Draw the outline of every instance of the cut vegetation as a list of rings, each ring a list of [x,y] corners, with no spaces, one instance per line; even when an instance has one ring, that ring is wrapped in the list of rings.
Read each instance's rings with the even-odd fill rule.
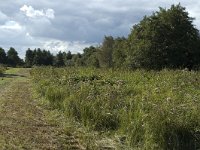
[[[42,107],[37,101],[33,99],[30,81],[28,78],[29,73],[29,69],[9,69],[6,73],[2,79],[4,80],[6,84],[0,85],[1,89],[0,94],[0,150],[13,150],[38,149],[45,150],[54,149],[58,150],[63,149],[82,149],[84,148],[80,145],[78,137],[67,131],[62,124],[58,124],[59,117],[55,117],[56,114],[46,108]]]

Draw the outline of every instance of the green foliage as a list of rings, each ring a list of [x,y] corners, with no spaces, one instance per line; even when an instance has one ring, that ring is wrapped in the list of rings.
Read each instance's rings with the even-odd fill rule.
[[[42,50],[40,48],[33,50],[29,49],[26,51],[25,62],[27,67],[32,67],[34,65],[39,66],[43,65],[47,66],[49,65],[53,65],[53,58],[54,58],[52,54],[48,51],[44,50]]]
[[[31,67],[33,65],[34,55],[33,51],[29,49],[26,51],[25,60],[26,66]]]
[[[65,66],[69,66],[68,67],[73,65],[72,60],[71,60],[73,56],[72,55],[70,51],[66,52],[68,53],[64,53],[64,58]]]
[[[83,66],[84,64],[82,59],[82,55],[79,53],[75,54],[72,56],[71,62],[72,60],[72,65],[78,67],[79,66]]]
[[[121,142],[129,145],[136,149],[196,149],[200,147],[200,139],[199,135],[200,125],[199,109],[200,105],[200,73],[193,71],[190,72],[183,70],[172,71],[168,70],[163,70],[158,72],[152,71],[137,70],[133,72],[129,71],[122,71],[91,69],[72,68],[68,69],[60,68],[36,68],[31,71],[31,74],[37,88],[38,93],[47,99],[53,108],[57,108],[63,110],[67,118],[72,118],[91,129],[118,136]]]
[[[18,53],[15,49],[11,47],[8,51],[7,54],[7,63],[11,66],[16,67],[14,66],[21,65],[23,62],[24,61],[20,59],[18,55]]]
[[[7,57],[4,49],[0,47],[0,64],[6,64],[7,62]]]
[[[25,59],[26,67],[48,65],[52,66],[63,67],[65,66],[70,67],[74,66],[77,67],[82,66],[100,68],[141,69],[139,68],[150,70],[161,70],[165,68],[174,69],[180,69],[187,68],[190,70],[198,70],[200,67],[200,36],[198,31],[193,24],[193,18],[191,18],[185,8],[179,4],[177,5],[173,5],[168,9],[161,8],[156,12],[149,16],[145,16],[138,24],[134,25],[131,32],[128,36],[128,38],[120,37],[114,38],[111,36],[105,36],[101,45],[96,47],[92,46],[88,47],[83,50],[83,54],[78,53],[76,54],[71,54],[71,52],[60,52],[55,56],[48,51],[38,48],[33,51],[29,49],[27,50]],[[7,64],[14,66],[24,63],[21,59],[19,59],[17,52],[12,48],[8,51],[7,62],[4,50],[0,47],[0,63]]]
[[[65,64],[64,60],[65,54],[66,53],[62,53],[61,50],[56,56],[55,58],[54,65],[58,67],[64,66]]]
[[[98,52],[99,49],[95,47],[91,46],[92,47],[86,48],[82,51],[84,52],[82,56],[82,60],[83,60],[85,66],[92,67],[100,68],[99,67]]]
[[[145,16],[143,20],[138,24],[134,26],[130,35],[129,36],[129,44],[130,44],[128,53],[128,57],[127,61],[133,69],[134,67],[138,68],[138,67],[151,69],[174,68],[184,68],[186,67],[190,69],[194,68],[198,63],[199,58],[200,60],[200,50],[198,46],[199,38],[199,33],[197,29],[192,25],[193,18],[190,18],[184,8],[180,5],[172,5],[170,9],[164,9],[162,8],[157,12],[148,17]]]
[[[108,68],[112,67],[113,63],[112,57],[114,42],[114,40],[112,36],[105,36],[102,46],[99,52],[99,58],[100,66],[104,68]]]
[[[125,65],[126,56],[127,58],[126,53],[127,49],[128,45],[127,47],[127,42],[126,38],[122,37],[122,38],[119,37],[114,40],[114,44],[112,56],[113,60],[113,64],[115,68],[120,68],[125,67],[126,63]]]

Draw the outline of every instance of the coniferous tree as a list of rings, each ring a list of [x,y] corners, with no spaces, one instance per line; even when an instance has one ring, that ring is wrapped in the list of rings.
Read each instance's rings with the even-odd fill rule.
[[[0,47],[0,64],[6,64],[7,62],[7,58],[6,53],[4,49]]]
[[[34,57],[34,52],[29,48],[26,52],[25,56],[25,60],[26,66],[31,67],[33,65]]]
[[[64,52],[63,54],[60,50],[59,53],[56,55],[54,65],[58,67],[61,67],[65,65],[64,58]]]
[[[7,54],[8,62],[9,65],[14,67],[21,64],[22,62],[22,61],[19,57],[17,51],[13,48],[12,47],[8,50]]]

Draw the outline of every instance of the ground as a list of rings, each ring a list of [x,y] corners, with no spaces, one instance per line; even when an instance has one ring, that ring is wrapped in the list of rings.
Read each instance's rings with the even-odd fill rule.
[[[45,109],[39,104],[37,100],[33,98],[33,92],[31,84],[29,77],[29,69],[9,69],[2,78],[0,76],[0,149],[5,150],[24,150],[28,149],[39,150],[50,150],[75,149],[85,149],[80,143],[78,137],[65,130],[64,126],[57,120],[51,121],[49,114],[53,114],[51,110]]]

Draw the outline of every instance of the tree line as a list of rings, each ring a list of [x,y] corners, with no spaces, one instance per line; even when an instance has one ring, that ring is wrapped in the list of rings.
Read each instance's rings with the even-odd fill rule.
[[[14,67],[19,66],[20,66],[24,65],[24,61],[18,56],[18,52],[13,48],[11,47],[7,52],[7,54],[4,49],[0,47],[0,64],[2,64]]]
[[[59,67],[68,66],[86,66],[90,67],[113,68],[125,68],[134,69],[139,68],[150,69],[177,68],[182,69],[180,68],[196,69],[200,67],[200,33],[193,24],[193,18],[191,18],[185,8],[179,4],[177,5],[173,5],[168,9],[161,8],[156,12],[149,16],[145,16],[138,24],[134,25],[128,37],[119,37],[115,38],[111,36],[105,36],[101,46],[91,46],[84,49],[82,54],[71,54],[71,52],[60,52],[54,56],[53,54],[46,50],[42,50],[39,48],[34,50],[28,49],[26,52],[25,60],[24,64],[29,67],[36,65],[36,66],[45,65],[51,65]],[[1,47],[0,54],[0,63],[4,63],[6,62],[10,65],[14,65],[23,64],[23,61],[15,55],[18,54],[11,47],[11,52],[8,51],[6,55]]]

